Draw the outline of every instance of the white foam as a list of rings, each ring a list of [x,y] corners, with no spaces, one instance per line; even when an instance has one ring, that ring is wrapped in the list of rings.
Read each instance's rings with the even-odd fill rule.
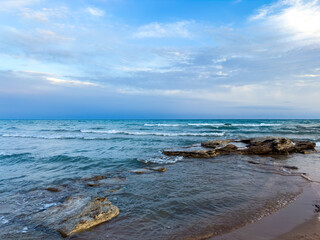
[[[47,209],[53,206],[56,206],[58,204],[56,203],[51,203],[47,204],[44,204],[43,209]]]
[[[238,126],[253,127],[268,126],[281,126],[281,124],[273,124],[261,123],[259,124],[232,124],[232,126]]]
[[[2,224],[6,224],[10,221],[6,219],[5,220],[4,216],[1,216],[0,219],[0,223]]]
[[[188,123],[189,126],[222,126],[226,124],[223,123]]]
[[[164,156],[160,157],[156,157],[148,159],[138,159],[138,161],[146,163],[150,163],[163,164],[170,164],[175,163],[182,160],[183,158],[183,156],[171,157]]]
[[[144,124],[144,126],[153,127],[153,126],[162,127],[173,127],[184,126],[181,124]]]
[[[116,134],[135,135],[145,135],[164,136],[224,136],[225,133],[223,132],[199,133],[175,133],[157,132],[150,132],[132,131],[128,131],[110,130],[99,131],[95,130],[81,130],[81,132],[86,133],[91,133],[110,134]]]

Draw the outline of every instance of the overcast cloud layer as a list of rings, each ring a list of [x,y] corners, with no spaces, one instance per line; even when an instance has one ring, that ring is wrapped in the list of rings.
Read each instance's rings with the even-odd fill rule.
[[[241,1],[162,1],[106,0],[60,1],[38,0],[0,0],[0,118],[320,118],[320,0]]]

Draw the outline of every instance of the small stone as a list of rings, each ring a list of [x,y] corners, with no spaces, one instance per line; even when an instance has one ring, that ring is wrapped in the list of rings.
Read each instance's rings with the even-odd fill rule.
[[[44,189],[51,192],[59,192],[62,190],[57,188],[51,187]]]
[[[167,169],[164,167],[153,167],[155,168],[150,168],[151,170],[161,172],[165,172]]]
[[[96,183],[95,183],[87,183],[86,185],[89,187],[96,187],[100,185]]]
[[[129,171],[136,174],[142,174],[151,173],[152,171],[148,169],[138,169],[134,170]]]

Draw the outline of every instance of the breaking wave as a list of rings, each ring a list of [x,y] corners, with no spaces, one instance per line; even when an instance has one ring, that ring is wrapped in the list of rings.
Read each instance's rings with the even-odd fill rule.
[[[164,136],[224,136],[225,134],[225,132],[221,132],[205,133],[192,133],[188,132],[184,133],[173,133],[153,132],[148,132],[130,131],[110,130],[81,130],[81,132],[85,133],[89,133],[108,134],[115,134],[134,135],[145,135]]]

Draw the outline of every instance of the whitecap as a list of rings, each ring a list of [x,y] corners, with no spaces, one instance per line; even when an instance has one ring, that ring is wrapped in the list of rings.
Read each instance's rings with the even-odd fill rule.
[[[189,133],[191,132],[183,133],[175,133],[157,132],[151,132],[133,131],[128,131],[110,130],[103,131],[87,130],[80,130],[84,133],[97,133],[104,134],[102,133],[109,134],[116,134],[135,135],[145,135],[164,136],[224,136],[225,132],[221,132],[199,133]]]
[[[155,157],[147,159],[139,159],[137,160],[144,163],[148,163],[165,164],[172,164],[182,160],[183,158],[183,156],[170,157],[164,156],[160,156],[162,157]]]
[[[144,124],[144,126],[153,127],[173,127],[184,126],[181,124],[162,124],[158,123],[160,124]]]
[[[189,126],[223,126],[226,124],[222,123],[188,123]]]
[[[5,220],[4,216],[1,216],[0,219],[0,223],[2,224],[6,224],[10,221],[6,219]]]

